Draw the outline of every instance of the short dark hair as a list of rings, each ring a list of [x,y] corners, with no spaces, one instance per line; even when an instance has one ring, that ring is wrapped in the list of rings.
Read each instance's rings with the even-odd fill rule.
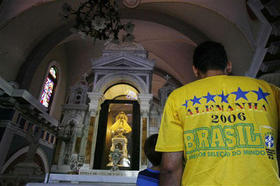
[[[205,73],[209,70],[223,70],[226,68],[228,60],[226,52],[223,45],[219,43],[212,41],[206,41],[197,46],[197,47],[194,52],[193,59],[193,64],[195,68],[196,68],[203,73]]]
[[[162,156],[162,153],[160,152],[155,151],[155,147],[157,142],[158,134],[154,134],[150,136],[146,139],[144,146],[144,150],[145,154],[150,162],[154,165],[152,166],[156,166],[160,165]]]

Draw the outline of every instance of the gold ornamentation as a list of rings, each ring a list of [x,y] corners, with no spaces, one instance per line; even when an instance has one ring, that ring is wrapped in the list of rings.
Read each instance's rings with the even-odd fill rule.
[[[125,113],[121,111],[116,117],[116,121],[112,126],[110,129],[113,135],[114,136],[123,137],[123,134],[126,134],[131,132],[132,130],[128,123],[127,124],[128,118]]]
[[[130,133],[132,130],[128,123],[127,124],[128,118],[124,112],[120,112],[116,117],[116,121],[112,126],[110,129],[113,137],[112,138],[112,145],[110,149],[109,161],[111,161],[106,165],[108,166],[112,166],[112,170],[117,170],[115,166],[124,167],[130,167],[130,162],[128,153],[127,148],[128,141],[124,134]],[[114,158],[115,152],[120,153],[120,157],[118,160],[115,156]]]

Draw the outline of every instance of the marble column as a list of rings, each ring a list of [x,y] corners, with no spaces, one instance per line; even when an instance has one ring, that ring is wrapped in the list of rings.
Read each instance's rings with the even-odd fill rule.
[[[140,168],[145,168],[145,167],[147,164],[147,160],[143,150],[144,143],[146,139],[149,134],[149,119],[150,103],[153,97],[153,95],[151,94],[139,94],[138,97],[139,102],[140,106],[141,116],[141,131],[140,150]]]
[[[102,101],[103,94],[99,92],[88,92],[88,96],[90,100],[89,107],[90,119],[90,123],[88,133],[87,145],[86,145],[88,149],[87,152],[91,154],[86,154],[86,158],[85,163],[86,164],[85,166],[90,168],[93,167],[94,157],[96,143],[97,129],[98,118],[96,118],[100,109],[100,105]]]
[[[149,135],[151,135],[159,132],[160,122],[160,120],[161,114],[159,110],[160,110],[159,106],[158,108],[152,108],[154,109],[150,110],[149,123],[150,121],[149,126]]]

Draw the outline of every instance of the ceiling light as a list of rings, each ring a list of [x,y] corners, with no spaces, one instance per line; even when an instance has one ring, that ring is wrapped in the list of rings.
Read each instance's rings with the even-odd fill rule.
[[[118,43],[119,41],[128,42],[134,40],[133,32],[134,28],[134,24],[130,22],[123,24],[121,23],[120,18],[118,5],[115,0],[82,0],[79,5],[77,9],[73,9],[69,4],[65,3],[62,8],[64,18],[68,19],[75,18],[75,24],[72,30],[74,30],[78,33],[84,38],[88,37],[101,40],[111,40]],[[120,41],[119,36],[119,32],[123,29],[124,33]]]

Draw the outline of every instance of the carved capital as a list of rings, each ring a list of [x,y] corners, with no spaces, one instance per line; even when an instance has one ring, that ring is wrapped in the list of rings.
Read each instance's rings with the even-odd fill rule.
[[[150,108],[150,103],[153,97],[153,95],[151,94],[139,94],[138,97],[140,105],[141,113],[142,115],[147,116],[148,116],[148,115]]]
[[[99,92],[88,92],[88,96],[90,100],[89,107],[90,115],[92,116],[96,116],[98,109],[99,104],[102,98],[103,94]]]

